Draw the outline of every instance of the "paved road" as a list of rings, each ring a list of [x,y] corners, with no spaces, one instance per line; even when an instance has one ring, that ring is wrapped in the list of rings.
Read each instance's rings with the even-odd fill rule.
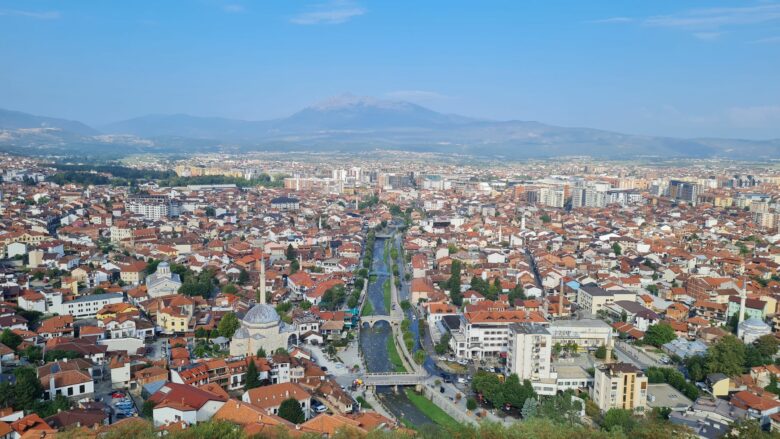
[[[625,342],[619,340],[615,342],[615,347],[614,351],[618,360],[631,363],[643,370],[649,367],[662,367],[664,365],[639,349]]]

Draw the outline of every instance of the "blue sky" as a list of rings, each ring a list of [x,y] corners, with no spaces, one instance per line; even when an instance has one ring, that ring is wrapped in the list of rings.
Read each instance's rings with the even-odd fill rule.
[[[174,113],[254,119],[282,117],[312,103],[343,92],[415,102],[439,111],[486,118],[532,120],[568,126],[583,126],[641,134],[684,136],[780,137],[780,2],[743,0],[726,2],[573,0],[569,1],[436,1],[294,0],[86,1],[0,0],[0,107],[100,124],[151,113]]]

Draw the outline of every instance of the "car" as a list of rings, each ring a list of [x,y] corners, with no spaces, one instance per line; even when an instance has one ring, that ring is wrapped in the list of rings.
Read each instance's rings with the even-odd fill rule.
[[[445,393],[445,389],[442,385],[440,388],[440,393]]]
[[[134,408],[132,403],[123,403],[121,404],[116,404],[115,407],[117,407],[119,409],[125,409],[125,410]]]
[[[465,384],[467,381],[465,377],[459,377],[458,379],[458,383],[461,384]]]
[[[322,366],[320,367],[322,371],[327,372],[328,370],[329,369],[325,366]]]
[[[113,399],[115,399],[124,398],[125,396],[124,394],[119,392],[116,392],[111,395]]]

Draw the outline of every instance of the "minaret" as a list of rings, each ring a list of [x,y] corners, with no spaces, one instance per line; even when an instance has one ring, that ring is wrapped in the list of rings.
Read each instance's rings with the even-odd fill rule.
[[[266,301],[266,281],[265,268],[264,255],[265,254],[261,253],[260,268],[260,303],[265,305]]]
[[[739,323],[742,323],[744,321],[746,301],[746,281],[743,277],[743,283],[742,288],[740,292],[740,302],[739,319]]]
[[[499,244],[503,241],[502,226],[499,226],[498,237],[498,242]]]
[[[521,218],[521,230],[525,230],[526,226],[526,219],[524,215]]]

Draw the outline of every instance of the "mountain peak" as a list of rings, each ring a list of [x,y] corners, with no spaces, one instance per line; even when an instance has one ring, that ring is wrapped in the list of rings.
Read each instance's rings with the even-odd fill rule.
[[[337,95],[316,103],[307,108],[312,110],[325,111],[351,109],[363,107],[370,107],[384,109],[401,110],[416,107],[415,105],[407,102],[383,100],[368,96],[360,96],[349,93]]]

